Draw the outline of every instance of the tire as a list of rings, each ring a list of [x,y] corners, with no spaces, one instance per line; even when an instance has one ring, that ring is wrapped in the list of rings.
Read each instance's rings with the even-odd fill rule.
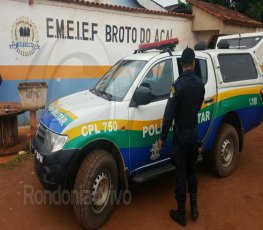
[[[116,163],[113,157],[110,153],[105,150],[101,149],[97,149],[89,153],[82,163],[79,170],[75,181],[73,195],[73,206],[74,212],[77,218],[82,225],[87,229],[96,229],[105,223],[111,214],[113,208],[115,204],[114,199],[114,194],[116,194],[118,187],[118,172]]]
[[[212,151],[210,156],[211,160],[210,160],[212,168],[212,169],[217,176],[222,177],[226,177],[232,174],[236,166],[238,157],[239,147],[239,138],[236,130],[232,125],[228,124],[222,124],[220,128]]]

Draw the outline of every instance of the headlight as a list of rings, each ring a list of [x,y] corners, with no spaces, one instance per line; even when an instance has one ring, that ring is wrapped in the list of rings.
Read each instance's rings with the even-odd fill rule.
[[[46,148],[49,152],[54,152],[62,149],[66,142],[68,138],[68,136],[67,135],[63,135],[57,134],[53,132],[52,132],[47,129],[46,132],[45,137],[44,144]]]

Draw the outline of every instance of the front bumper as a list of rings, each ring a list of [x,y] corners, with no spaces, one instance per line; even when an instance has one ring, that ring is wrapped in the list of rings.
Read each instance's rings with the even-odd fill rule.
[[[34,160],[35,172],[39,180],[45,189],[53,190],[60,189],[64,189],[69,183],[70,178],[73,173],[74,168],[77,162],[78,154],[79,150],[77,149],[65,150],[61,150],[53,153],[47,152],[45,146],[37,139],[35,138],[31,140],[31,150],[34,155]]]

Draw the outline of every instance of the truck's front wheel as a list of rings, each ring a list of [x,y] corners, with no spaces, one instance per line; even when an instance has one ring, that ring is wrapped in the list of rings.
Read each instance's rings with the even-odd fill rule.
[[[77,175],[75,182],[73,194],[73,207],[77,218],[81,223],[84,226],[88,229],[96,229],[106,222],[109,217],[114,206],[115,205],[114,198],[118,188],[118,175],[117,166],[115,161],[112,155],[105,150],[101,149],[98,149],[93,151],[86,157],[82,163]]]
[[[221,177],[225,177],[231,175],[235,168],[237,161],[239,149],[239,142],[238,135],[236,130],[232,125],[228,124],[222,124],[219,131],[218,135],[216,139],[214,147],[210,157],[211,157],[212,169],[217,175]]]

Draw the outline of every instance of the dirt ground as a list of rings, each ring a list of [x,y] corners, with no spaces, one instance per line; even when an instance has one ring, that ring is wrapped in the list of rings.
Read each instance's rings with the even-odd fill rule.
[[[261,126],[247,134],[245,137],[245,142],[243,151],[239,158],[238,166],[234,174],[226,178],[216,178],[201,165],[198,166],[199,184],[199,202],[200,216],[197,222],[193,222],[190,218],[189,203],[187,205],[187,209],[188,222],[187,229],[204,230],[239,230],[246,229],[261,230],[263,225],[263,140],[263,124]],[[29,229],[76,230],[83,229],[76,220],[71,205],[41,204],[36,204],[32,205],[25,197],[25,190],[28,186],[36,192],[43,190],[34,173],[32,160],[28,159],[19,166],[12,170],[6,170],[0,166],[0,229]],[[110,229],[184,229],[171,220],[169,216],[169,210],[175,208],[174,191],[174,179],[173,174],[169,174],[148,183],[132,186],[132,201],[130,205],[121,204],[115,208],[110,220],[101,228],[105,230]]]

